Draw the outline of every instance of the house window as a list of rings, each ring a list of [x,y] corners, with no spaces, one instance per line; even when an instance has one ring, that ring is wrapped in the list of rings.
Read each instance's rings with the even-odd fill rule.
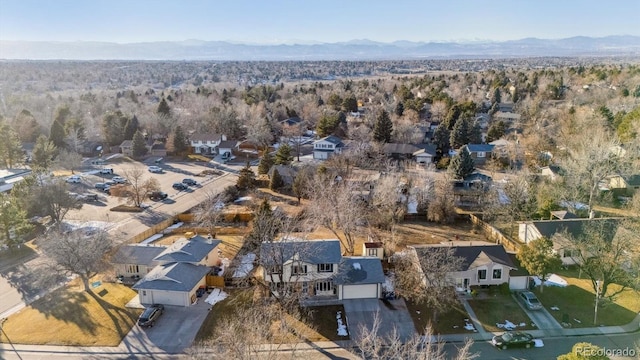
[[[501,279],[502,273],[502,269],[493,269],[492,278],[495,279]]]
[[[330,281],[321,281],[315,283],[315,289],[316,293],[321,292],[329,292],[333,290],[332,282]]]
[[[366,250],[368,251],[367,252],[368,256],[378,256],[378,249],[376,248],[370,248]]]
[[[307,265],[293,265],[292,268],[292,274],[295,275],[303,275],[307,273]]]
[[[321,273],[333,272],[333,264],[318,264],[317,269],[318,272]]]
[[[127,268],[127,273],[134,274],[139,273],[139,266],[137,265],[128,265]]]
[[[479,158],[483,158],[486,157],[486,153],[482,151],[478,151],[477,153],[477,157]]]
[[[267,273],[270,274],[282,274],[282,266],[280,265],[273,265],[267,267]]]
[[[146,296],[147,294],[146,290],[143,290],[142,293],[143,296]]]
[[[487,274],[487,270],[485,269],[481,269],[483,270],[478,270],[477,275],[478,273],[478,279],[481,280],[486,280]]]

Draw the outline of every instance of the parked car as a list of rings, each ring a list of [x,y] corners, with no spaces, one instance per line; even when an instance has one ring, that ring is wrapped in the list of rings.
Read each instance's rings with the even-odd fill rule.
[[[171,188],[181,191],[188,189],[188,186],[182,183],[174,183]]]
[[[138,320],[138,325],[142,327],[152,327],[157,319],[161,316],[164,310],[164,306],[160,304],[155,304],[146,308],[144,312],[140,316]]]
[[[501,335],[497,335],[492,338],[492,344],[495,346],[504,350],[510,347],[522,347],[529,348],[535,345],[535,343],[532,335],[528,333],[522,332],[506,332]]]
[[[109,186],[112,186],[117,184],[118,183],[112,180],[108,180],[104,182],[106,183],[105,184]]]
[[[95,182],[94,187],[99,190],[103,190],[103,192],[106,187],[110,186],[104,183],[96,183]]]
[[[188,178],[186,178],[182,180],[182,183],[187,185],[190,186],[194,186],[198,185],[197,181],[193,180],[195,179]]]
[[[160,167],[156,166],[149,166],[148,170],[153,173],[162,173],[163,171],[164,170]]]
[[[113,174],[114,170],[111,168],[103,168],[101,169],[100,169],[99,173],[102,174]]]
[[[119,176],[114,176],[111,180],[115,182],[115,183],[122,184],[126,183],[127,181],[128,180],[123,177]]]
[[[168,196],[169,195],[165,193],[160,191],[153,191],[149,196],[150,200],[157,201],[163,200],[167,198]]]
[[[66,180],[67,183],[80,183],[81,181],[81,180],[80,176],[76,175],[69,176]]]
[[[82,200],[87,202],[94,201],[98,201],[98,195],[96,194],[92,194],[88,193],[86,194],[82,194],[83,198]]]
[[[538,310],[542,309],[542,305],[535,295],[535,294],[529,291],[523,291],[518,294],[518,297],[521,302],[530,310]]]

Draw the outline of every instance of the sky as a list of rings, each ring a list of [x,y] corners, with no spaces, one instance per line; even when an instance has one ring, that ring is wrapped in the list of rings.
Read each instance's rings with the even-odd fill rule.
[[[189,40],[224,41],[264,44],[338,42],[362,39],[384,42],[401,40],[416,41],[503,41],[533,37],[547,39],[556,39],[577,36],[640,35],[640,0],[367,0],[209,0],[0,0],[0,40],[45,41],[98,41],[124,43]]]

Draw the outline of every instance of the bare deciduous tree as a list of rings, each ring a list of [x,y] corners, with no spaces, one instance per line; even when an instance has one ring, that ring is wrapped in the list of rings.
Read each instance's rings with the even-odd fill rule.
[[[223,199],[223,195],[218,193],[208,193],[205,200],[196,207],[193,212],[195,221],[199,226],[207,228],[209,232],[209,234],[215,237],[216,230],[215,229],[217,225],[221,223],[224,218],[223,210],[225,205]]]
[[[143,201],[154,191],[158,191],[160,188],[158,180],[154,178],[144,178],[144,171],[138,167],[123,170],[123,176],[128,180],[129,186],[128,199],[135,207],[140,207]]]
[[[55,161],[57,167],[68,170],[72,170],[71,171],[73,175],[75,169],[79,168],[82,164],[82,156],[78,153],[74,151],[71,151],[63,149],[59,153]]]
[[[80,277],[84,286],[84,290],[88,292],[91,291],[89,279],[108,267],[106,256],[113,246],[113,241],[106,232],[99,230],[89,234],[85,229],[79,229],[65,234],[60,233],[52,234],[44,238],[39,245],[43,253],[50,261],[50,265],[53,270],[62,274],[73,274]]]
[[[433,198],[429,202],[427,212],[427,220],[442,223],[449,223],[453,221],[456,215],[455,206],[455,197],[451,180],[446,177],[443,179],[439,179],[435,181],[434,194]]]

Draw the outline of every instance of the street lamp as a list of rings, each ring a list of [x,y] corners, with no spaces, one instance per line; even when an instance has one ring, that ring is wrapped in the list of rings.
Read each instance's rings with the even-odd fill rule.
[[[601,281],[600,280],[596,280],[596,296],[595,300],[594,319],[594,325],[596,325],[597,321],[598,302],[600,294],[600,285]]]

